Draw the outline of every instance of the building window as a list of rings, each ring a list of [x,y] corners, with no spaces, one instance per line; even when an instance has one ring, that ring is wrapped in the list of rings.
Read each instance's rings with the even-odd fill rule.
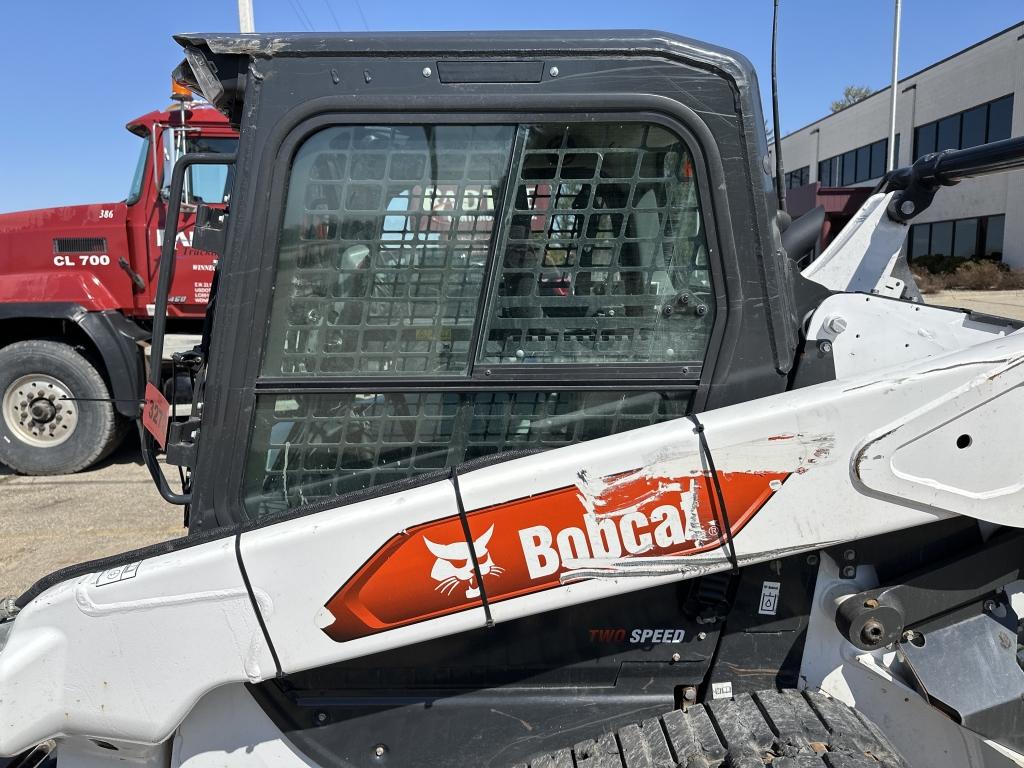
[[[785,173],[785,184],[787,190],[806,185],[809,181],[809,166],[805,166],[794,171]]]
[[[832,187],[847,186],[880,178],[884,175],[888,153],[888,138],[884,138],[842,154],[818,162],[818,181],[822,187]],[[900,137],[897,133],[895,141],[895,151],[898,159]]]
[[[917,127],[914,136],[914,160],[927,154],[948,149],[961,149],[1010,138],[1014,96],[1010,95]]]
[[[998,261],[1002,259],[1003,243],[1004,215],[997,215],[918,224],[911,226],[908,248],[909,260],[925,257],[951,257],[959,259],[973,259],[984,258]]]

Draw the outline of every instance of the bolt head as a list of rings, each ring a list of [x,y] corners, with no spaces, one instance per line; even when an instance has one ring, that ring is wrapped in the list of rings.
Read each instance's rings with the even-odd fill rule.
[[[828,330],[835,334],[839,334],[846,330],[847,326],[847,322],[845,318],[838,315],[828,317],[827,324]]]
[[[559,70],[557,66],[552,66],[549,70],[549,75],[552,77],[557,77],[559,74]]]
[[[904,200],[900,205],[900,211],[905,215],[910,215],[914,213],[916,207],[913,201],[909,200]]]
[[[831,342],[827,340],[821,340],[818,345],[820,352],[824,354],[828,354],[832,352],[833,346]]]
[[[993,600],[987,600],[983,602],[983,607],[986,612],[991,612],[995,610],[996,604]]]
[[[672,654],[671,658],[672,662],[679,662],[681,659],[681,655],[677,652]]]
[[[684,687],[683,696],[686,701],[696,701],[696,689],[691,686]]]
[[[702,631],[702,632],[698,633],[697,638],[700,641],[704,641],[707,637],[707,633]]]
[[[423,77],[427,78],[431,77],[432,73],[432,71],[430,67],[425,67],[422,69],[422,73]]]
[[[856,556],[855,550],[851,549],[844,550],[843,558],[847,561],[851,561],[855,560]]]
[[[381,757],[385,754],[386,750],[386,746],[382,744],[379,744],[374,747],[374,755],[377,757]]]
[[[328,715],[324,712],[318,712],[316,715],[316,719],[318,723],[324,723],[328,720]]]
[[[806,562],[810,565],[817,565],[819,561],[819,558],[817,554],[812,553],[807,556]]]
[[[856,575],[856,566],[844,566],[841,573],[844,578],[854,578]]]

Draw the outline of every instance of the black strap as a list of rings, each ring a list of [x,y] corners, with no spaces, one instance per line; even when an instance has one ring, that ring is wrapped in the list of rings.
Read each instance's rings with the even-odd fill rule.
[[[702,457],[706,459],[711,478],[713,488],[715,492],[714,497],[709,494],[716,517],[720,519],[720,528],[724,537],[729,559],[734,573],[739,570],[732,529],[723,492],[711,452],[706,438],[704,426],[695,415],[691,415],[687,417],[694,425],[694,432],[698,437],[698,441]]]
[[[465,539],[467,543],[485,615],[485,623],[487,627],[493,627],[494,625],[478,559],[473,540],[460,489],[456,467],[452,466],[449,471],[449,478],[453,485],[459,516]]]
[[[243,560],[240,547],[241,534],[237,533],[235,537],[235,549],[236,557],[242,579],[247,592],[258,623],[268,647],[276,668],[276,676],[280,678],[284,675],[276,649],[271,638],[259,605],[252,588]]]

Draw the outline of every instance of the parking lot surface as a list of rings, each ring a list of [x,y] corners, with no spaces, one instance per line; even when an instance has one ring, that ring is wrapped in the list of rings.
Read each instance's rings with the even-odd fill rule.
[[[38,579],[55,570],[72,564],[110,555],[183,535],[182,508],[163,502],[141,460],[137,436],[131,434],[115,454],[94,468],[75,475],[44,477],[19,476],[0,466],[0,596],[20,594]]]

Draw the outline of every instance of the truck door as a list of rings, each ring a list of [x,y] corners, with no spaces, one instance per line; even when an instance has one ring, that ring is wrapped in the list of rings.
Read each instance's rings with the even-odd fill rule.
[[[226,166],[194,166],[188,172],[175,239],[175,255],[178,260],[174,280],[169,290],[168,316],[179,318],[199,318],[204,315],[216,260],[216,255],[191,247],[197,204],[225,205],[230,194],[231,170]],[[197,128],[165,127],[161,133],[158,146],[160,193],[150,219],[148,246],[148,284],[155,286],[163,237],[171,176],[174,164],[183,154],[194,152],[235,152],[237,138],[222,135],[216,136],[207,135]],[[151,311],[153,298],[151,293],[147,298],[147,310]]]

